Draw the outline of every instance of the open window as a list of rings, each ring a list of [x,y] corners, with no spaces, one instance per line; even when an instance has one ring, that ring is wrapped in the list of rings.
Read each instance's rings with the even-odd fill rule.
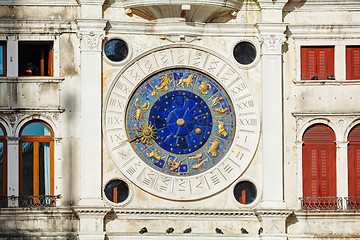
[[[349,80],[360,80],[360,46],[350,46],[346,47],[346,79]]]
[[[41,42],[27,41],[19,42],[19,76],[53,76],[53,42]]]
[[[0,41],[0,76],[6,76],[6,61],[7,63],[6,54],[6,42],[2,41]]]
[[[301,49],[301,80],[324,80],[328,79],[331,80],[335,80],[334,71],[334,46],[311,47],[307,46],[303,46]]]
[[[44,206],[53,206],[54,204],[54,151],[53,132],[49,125],[43,122],[37,121],[33,121],[28,124],[22,129],[20,139],[20,162],[19,166],[20,174],[19,172],[20,180],[20,205],[25,206],[41,205]]]

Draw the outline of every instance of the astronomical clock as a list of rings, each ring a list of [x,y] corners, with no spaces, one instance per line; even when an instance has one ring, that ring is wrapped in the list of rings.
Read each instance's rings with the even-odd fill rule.
[[[206,49],[189,45],[172,45],[158,48],[143,54],[125,66],[115,79],[108,92],[105,102],[103,116],[103,127],[105,142],[112,159],[121,172],[131,181],[143,190],[160,197],[179,201],[201,199],[217,193],[239,178],[251,162],[258,144],[260,124],[257,101],[246,78],[230,63],[224,58]]]

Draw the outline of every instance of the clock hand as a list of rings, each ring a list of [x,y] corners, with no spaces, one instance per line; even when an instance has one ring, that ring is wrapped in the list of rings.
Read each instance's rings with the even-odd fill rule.
[[[133,137],[134,138],[128,139],[127,139],[119,143],[120,144],[127,141],[130,143],[136,140],[140,141],[144,144],[149,144],[150,142],[150,140],[154,139],[156,133],[156,129],[150,124],[147,124],[141,125],[141,123],[138,129],[138,134]]]

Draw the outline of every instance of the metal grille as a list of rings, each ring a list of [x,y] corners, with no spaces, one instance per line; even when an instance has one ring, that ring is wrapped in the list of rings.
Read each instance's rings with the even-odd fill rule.
[[[360,197],[345,197],[346,206],[348,210],[359,210],[360,208]]]
[[[60,198],[60,195],[53,196],[47,195],[40,195],[38,196],[4,196],[0,197],[0,207],[4,208],[11,207],[55,207],[56,205],[56,200]]]
[[[306,197],[302,198],[299,198],[301,202],[301,209],[304,210],[342,210],[342,198],[332,197]]]

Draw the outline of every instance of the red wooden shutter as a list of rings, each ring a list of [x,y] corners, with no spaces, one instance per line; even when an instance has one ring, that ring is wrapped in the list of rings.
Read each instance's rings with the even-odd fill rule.
[[[346,65],[347,77],[346,75],[347,80],[353,80],[360,79],[360,47],[358,46],[352,46],[346,48]]]
[[[348,193],[349,197],[359,197],[360,195],[360,125],[358,125],[353,129],[352,129],[349,135],[348,140],[349,141],[348,152]]]
[[[334,47],[301,47],[301,78],[304,80],[310,80],[313,76],[317,75],[319,80],[325,80],[328,76],[334,75]]]
[[[330,128],[324,125],[315,125],[306,131],[303,138],[304,143],[303,150],[303,191],[304,197],[332,197],[336,196],[336,170],[334,134]]]

